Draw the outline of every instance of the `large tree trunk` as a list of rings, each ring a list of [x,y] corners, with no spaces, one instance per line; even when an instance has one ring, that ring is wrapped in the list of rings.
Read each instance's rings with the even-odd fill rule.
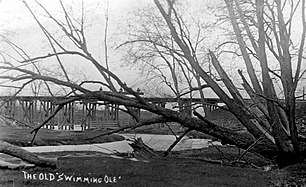
[[[19,158],[30,163],[34,164],[38,166],[47,167],[56,167],[57,159],[53,158],[46,158],[39,156],[38,156],[23,149],[17,146],[13,145],[10,144],[1,140],[0,141],[0,152],[3,153]]]
[[[225,0],[226,6],[229,13],[230,20],[237,40],[240,47],[240,50],[246,66],[248,74],[250,78],[255,91],[260,94],[262,94],[262,89],[260,85],[257,77],[251,60],[249,55],[247,51],[247,46],[245,42],[241,33],[241,31],[237,22],[236,17],[234,13],[233,6],[233,0]],[[252,35],[248,35],[249,37]]]
[[[180,35],[180,30],[173,24],[171,14],[166,12],[158,0],[153,0],[166,22],[173,38],[184,54],[184,56],[188,61],[192,67],[228,107],[229,109],[248,130],[251,138],[246,134],[236,134],[220,128],[219,127],[204,119],[205,125],[198,126],[196,120],[191,123],[186,119],[181,117],[178,121],[182,124],[200,131],[222,139],[229,139],[231,143],[243,148],[247,148],[254,139],[264,138],[264,142],[262,147],[257,147],[257,152],[268,157],[272,158],[271,155],[277,156],[278,163],[287,162],[286,157],[290,156],[296,158],[296,154],[293,149],[299,149],[299,145],[296,144],[297,138],[296,130],[290,127],[294,127],[293,122],[292,101],[289,106],[288,110],[290,129],[294,135],[290,138],[285,127],[287,123],[283,124],[282,121],[286,122],[286,120],[280,120],[279,109],[276,103],[278,100],[274,86],[270,76],[265,46],[265,30],[263,19],[263,0],[256,1],[256,10],[258,22],[258,46],[253,43],[261,66],[263,85],[263,92],[255,73],[252,62],[246,49],[246,44],[243,38],[234,13],[233,0],[225,0],[229,13],[234,31],[250,78],[254,89],[256,93],[264,97],[266,101],[261,98],[257,99],[262,103],[267,104],[267,110],[262,110],[265,114],[267,120],[263,120],[256,115],[246,104],[226,73],[220,65],[214,54],[210,51],[210,55],[215,68],[232,97],[225,93],[223,89],[207,74],[192,55],[191,50],[184,40]],[[267,125],[272,131],[266,130]],[[239,140],[239,138],[243,139],[244,143]],[[176,13],[172,6],[173,12]],[[288,71],[292,70],[288,67]],[[266,153],[268,149],[269,154]]]
[[[285,153],[289,153],[293,151],[293,149],[292,145],[289,141],[288,135],[287,134],[282,127],[282,126],[276,105],[274,101],[277,101],[277,98],[273,84],[269,75],[269,70],[267,61],[267,57],[265,49],[265,34],[263,18],[263,6],[264,2],[262,0],[258,0],[256,6],[257,7],[256,12],[257,10],[258,26],[259,35],[258,44],[260,49],[258,52],[258,58],[260,62],[262,70],[262,74],[264,93],[265,97],[270,98],[267,102],[268,109],[269,115],[269,120],[272,127],[272,131],[274,138],[275,136],[276,144],[280,150],[281,151]]]

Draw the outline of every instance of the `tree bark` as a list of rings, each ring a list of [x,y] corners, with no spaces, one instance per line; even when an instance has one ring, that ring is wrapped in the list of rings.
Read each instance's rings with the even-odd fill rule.
[[[263,0],[260,0],[256,1],[256,10],[258,21],[258,29],[259,33],[258,46],[259,44],[258,58],[261,64],[263,81],[264,94],[268,99],[267,103],[269,115],[270,116],[269,120],[272,127],[272,132],[274,137],[276,141],[276,144],[280,150],[281,151],[287,153],[292,152],[293,150],[292,144],[290,143],[287,135],[282,126],[279,115],[278,114],[277,108],[272,100],[278,101],[277,100],[275,90],[273,86],[273,84],[269,75],[269,70],[267,62],[267,58],[265,48],[265,34],[263,18]]]
[[[23,149],[17,146],[13,145],[10,144],[1,140],[0,141],[0,152],[3,153],[19,158],[30,163],[34,164],[38,166],[45,167],[56,167],[57,159],[55,158],[46,158],[39,156],[38,156]]]
[[[268,133],[265,133],[265,129],[263,129],[265,123],[257,116],[252,112],[244,101],[242,97],[224,70],[215,56],[211,51],[209,54],[211,56],[212,62],[212,63],[220,76],[222,80],[233,97],[235,101],[235,104],[231,103],[229,103],[228,108],[229,106],[231,112],[236,116],[238,120],[242,122],[242,123],[249,131],[256,138],[260,138],[263,134],[269,139],[273,142],[275,142],[274,138]]]
[[[246,44],[242,36],[241,31],[237,22],[233,7],[233,0],[224,0],[226,4],[231,22],[233,28],[239,45],[240,50],[242,54],[247,70],[248,74],[250,78],[255,91],[260,94],[263,94],[262,89],[257,78],[256,74],[249,55],[247,51]]]

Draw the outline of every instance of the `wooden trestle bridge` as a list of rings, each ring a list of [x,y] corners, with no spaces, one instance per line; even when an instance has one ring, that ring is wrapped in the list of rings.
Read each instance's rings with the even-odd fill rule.
[[[44,127],[54,129],[55,127],[59,130],[75,130],[76,126],[79,126],[81,130],[96,128],[111,128],[126,125],[132,121],[130,117],[119,110],[120,106],[106,101],[92,100],[83,99],[66,104]],[[63,97],[33,96],[18,96],[14,97],[8,96],[0,96],[0,114],[4,116],[12,119],[17,122],[22,123],[28,126],[32,127],[43,122],[56,108],[56,103],[67,98]],[[191,115],[191,106],[199,104],[204,105],[210,111],[215,110],[222,101],[217,98],[208,98],[204,100],[197,98],[180,98],[180,105],[187,114]],[[147,101],[163,107],[169,107],[169,104],[177,105],[177,99],[173,98],[154,98],[143,98]],[[140,109],[135,108],[138,115],[143,115],[140,111]]]

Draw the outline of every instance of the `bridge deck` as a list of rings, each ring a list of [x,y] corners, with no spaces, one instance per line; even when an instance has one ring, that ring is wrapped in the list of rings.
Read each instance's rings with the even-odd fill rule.
[[[47,125],[56,125],[60,127],[64,126],[64,128],[78,124],[84,126],[84,129],[91,128],[103,128],[107,126],[113,127],[115,124],[122,125],[119,123],[129,122],[128,117],[119,113],[120,105],[93,99],[80,99],[82,100],[72,102],[67,104],[49,121]],[[55,111],[57,101],[67,99],[67,97],[32,96],[18,96],[14,97],[10,96],[0,96],[0,103],[2,107],[0,109],[0,114],[4,115],[17,121],[24,122],[33,126],[41,123]],[[162,107],[173,107],[188,115],[192,115],[192,109],[194,104],[198,105],[198,104],[202,105],[205,111],[212,111],[218,108],[222,102],[219,98],[207,98],[203,99],[199,98],[179,98],[182,104],[178,109],[178,100],[174,98],[146,97],[142,97],[145,101],[153,103]],[[146,115],[137,108],[135,110],[139,116]],[[306,100],[297,100],[297,103],[306,103]],[[248,103],[251,99],[245,99]],[[106,120],[108,123],[103,125]],[[166,105],[167,103],[171,103],[170,105]]]

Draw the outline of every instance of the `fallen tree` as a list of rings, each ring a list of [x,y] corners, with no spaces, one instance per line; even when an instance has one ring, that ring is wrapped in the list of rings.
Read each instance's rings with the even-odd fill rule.
[[[19,147],[0,140],[0,152],[6,154],[19,158],[32,164],[35,164],[36,166],[47,167],[51,167],[55,168],[57,165],[57,159],[55,158],[47,158],[39,156],[38,156],[23,149]]]
[[[73,19],[60,0],[60,5],[65,16],[61,21],[57,19],[41,4],[37,3],[45,15],[63,32],[65,39],[73,44],[76,50],[68,48],[53,36],[33,12],[31,8],[24,2],[26,6],[49,42],[52,52],[41,56],[31,57],[15,44],[5,39],[6,44],[22,58],[5,58],[0,68],[6,72],[17,72],[19,76],[4,75],[0,78],[16,82],[28,81],[19,88],[22,89],[33,81],[42,81],[63,87],[72,91],[66,95],[67,99],[57,103],[58,109],[41,124],[35,127],[33,133],[38,133],[40,128],[58,112],[62,106],[76,99],[97,99],[124,106],[127,113],[134,117],[137,124],[125,128],[134,128],[161,122],[176,122],[190,129],[210,135],[228,144],[235,145],[246,150],[263,156],[274,161],[281,166],[301,162],[305,153],[305,141],[299,136],[295,122],[295,106],[297,86],[299,81],[306,71],[301,71],[301,63],[303,56],[306,27],[304,10],[305,0],[298,1],[299,3],[290,5],[292,12],[286,25],[281,7],[287,6],[286,2],[257,0],[256,3],[252,1],[244,4],[235,0],[224,0],[230,22],[233,28],[243,62],[246,66],[248,78],[239,70],[243,85],[252,102],[247,104],[239,90],[222,65],[213,51],[208,51],[209,60],[220,79],[217,80],[199,61],[195,48],[197,44],[193,44],[188,27],[178,12],[175,1],[168,0],[162,1],[154,0],[155,8],[160,12],[160,19],[165,27],[164,31],[171,36],[171,47],[162,39],[150,38],[136,42],[147,42],[153,45],[157,51],[167,54],[187,72],[192,71],[197,78],[196,86],[189,80],[189,93],[209,87],[225,103],[228,109],[246,128],[248,132],[239,132],[219,126],[198,113],[193,116],[188,115],[182,111],[177,111],[158,106],[152,103],[146,102],[139,93],[129,86],[109,69],[107,63],[105,66],[94,57],[89,50],[84,30],[85,26],[83,8],[79,22]],[[63,64],[61,56],[77,56],[93,65],[102,76],[102,80],[76,83],[71,81]],[[298,49],[296,72],[293,72],[292,54],[290,52],[292,45],[290,38],[290,24],[296,9],[300,7],[303,26],[302,39]],[[30,69],[29,66],[36,67],[37,61],[44,61],[54,57],[57,61],[65,79],[44,74],[36,69]],[[133,108],[137,108],[157,114],[159,118],[141,119],[133,112]],[[274,55],[276,61],[280,66],[280,74],[270,69],[267,58],[267,51]],[[283,98],[277,97],[274,79],[280,79],[283,93]],[[108,90],[92,90],[84,86],[85,83],[99,84]],[[243,7],[251,7],[251,16],[245,17],[243,13]],[[260,71],[262,76],[262,84],[255,72]],[[179,98],[186,95],[179,93],[177,88],[175,97]],[[254,61],[260,64],[259,70],[254,69]],[[107,133],[94,132],[93,138]],[[7,59],[16,60],[18,65],[11,63]],[[251,24],[247,22],[256,20],[257,24]],[[28,154],[22,154],[18,156],[27,158]],[[223,82],[225,88],[219,84],[218,80]],[[242,29],[246,31],[246,37],[243,36]],[[110,133],[126,129],[123,127]],[[120,92],[119,87],[124,90],[125,94]],[[16,155],[13,150],[7,153]],[[264,29],[271,29],[271,34]],[[169,57],[163,56],[165,61]],[[204,87],[200,82],[205,82]]]

